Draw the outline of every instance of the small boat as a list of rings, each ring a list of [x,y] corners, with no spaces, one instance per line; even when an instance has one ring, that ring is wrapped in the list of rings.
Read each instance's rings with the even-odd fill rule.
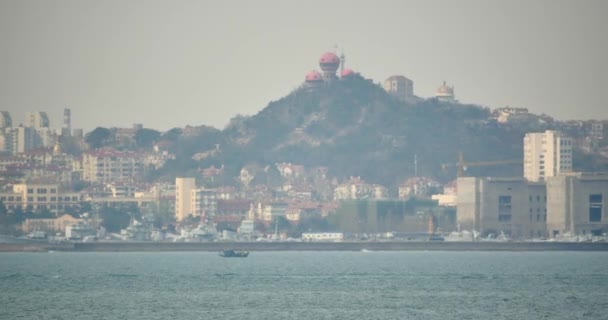
[[[248,256],[250,252],[246,251],[241,251],[229,250],[225,250],[223,251],[222,251],[218,254],[222,257],[236,257],[243,258]]]

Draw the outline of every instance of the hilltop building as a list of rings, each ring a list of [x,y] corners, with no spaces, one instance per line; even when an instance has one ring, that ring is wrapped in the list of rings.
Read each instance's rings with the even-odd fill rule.
[[[401,75],[393,75],[385,80],[383,88],[384,87],[385,91],[403,101],[410,101],[414,99],[413,86],[413,81]]]
[[[535,117],[529,113],[527,108],[516,108],[507,106],[507,107],[500,108],[496,109],[493,113],[493,117],[495,118],[498,123],[503,123],[520,122],[532,120]]]
[[[316,87],[322,84],[324,81],[323,75],[319,72],[315,70],[312,70],[307,73],[305,77],[305,85],[308,87]]]
[[[438,100],[446,102],[456,102],[456,101],[454,93],[454,87],[447,86],[446,82],[444,81],[442,85],[438,88],[435,94],[435,96]]]
[[[345,58],[343,54],[340,59],[334,52],[325,52],[319,59],[319,65],[321,72],[314,70],[308,72],[305,76],[304,88],[315,88],[324,83],[330,82],[338,79],[336,73],[340,68],[340,77],[344,79],[350,78],[356,74],[352,69],[344,68],[344,64]]]
[[[356,74],[352,69],[346,68],[347,69],[343,69],[340,74],[342,79],[347,79],[355,75]]]
[[[524,136],[524,177],[530,181],[539,181],[543,180],[547,177],[557,176],[562,173],[572,171],[572,139],[564,136],[558,131],[548,130],[543,133],[529,133]]]
[[[329,81],[337,79],[336,72],[340,66],[340,59],[335,53],[331,52],[327,52],[320,56],[319,63],[320,68],[323,74],[323,78],[327,81]]]

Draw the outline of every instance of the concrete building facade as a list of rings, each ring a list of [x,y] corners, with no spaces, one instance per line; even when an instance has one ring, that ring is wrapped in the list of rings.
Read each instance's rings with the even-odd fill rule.
[[[34,211],[41,210],[48,210],[55,214],[61,213],[67,207],[79,205],[83,198],[81,194],[74,192],[63,190],[59,184],[39,183],[24,183],[22,184],[16,184],[12,186],[12,190],[5,191],[0,193],[0,199],[8,210],[13,210],[19,208],[25,210],[29,209]]]
[[[562,135],[559,131],[548,130],[543,133],[529,133],[524,136],[524,176],[527,180],[536,182],[544,180],[548,177],[558,176],[562,173],[572,172],[572,146],[573,140]]]
[[[193,216],[199,216],[204,214],[208,217],[216,215],[218,210],[218,198],[216,190],[210,189],[198,188],[200,189],[192,189],[190,198],[192,211]]]
[[[608,174],[599,174],[570,173],[554,177],[548,177],[546,181],[531,182],[521,178],[494,178],[466,177],[458,178],[457,222],[462,230],[474,230],[483,234],[504,232],[515,238],[529,238],[560,237],[566,234],[582,236],[589,235],[601,235],[608,232],[608,219],[606,210],[608,193]]]
[[[548,210],[547,227],[550,237],[557,237],[568,233],[574,235],[599,235],[608,232],[608,219],[606,209],[608,202],[608,175],[602,174],[588,174],[575,173],[554,177],[548,178],[546,182],[548,197]]]
[[[401,75],[395,75],[386,79],[383,86],[385,91],[403,101],[410,101],[414,98],[413,85],[413,81]]]
[[[138,179],[143,172],[143,161],[142,156],[134,152],[122,152],[111,149],[101,149],[88,152],[84,154],[82,160],[83,176],[83,180],[96,183],[129,182]]]
[[[190,215],[193,214],[192,202],[191,199],[193,190],[196,189],[195,179],[193,178],[177,177],[175,185],[175,215],[178,222],[182,221]]]
[[[458,181],[457,214],[457,222],[462,230],[474,230],[484,234],[503,232],[515,238],[529,237],[532,233],[535,236],[544,236],[546,231],[544,225],[546,214],[545,202],[546,198],[543,185],[531,183],[521,178],[460,177]],[[540,215],[536,222],[536,214]]]

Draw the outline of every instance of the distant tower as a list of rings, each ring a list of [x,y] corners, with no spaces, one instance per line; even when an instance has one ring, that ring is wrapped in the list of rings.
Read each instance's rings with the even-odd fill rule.
[[[342,75],[345,69],[344,70],[345,66],[345,62],[346,60],[345,58],[345,54],[342,52],[340,56],[340,74]]]
[[[393,75],[385,80],[384,85],[385,91],[403,101],[410,101],[414,98],[413,87],[413,81],[401,75]]]
[[[63,114],[63,120],[62,135],[65,136],[70,136],[71,134],[71,111],[69,108],[65,108]]]
[[[323,73],[323,77],[326,81],[330,81],[336,79],[336,72],[340,65],[340,60],[336,54],[332,52],[326,52],[320,57],[319,62],[320,67]]]
[[[453,86],[451,87],[447,86],[445,80],[442,85],[438,88],[435,95],[438,100],[446,102],[455,102],[454,88]]]

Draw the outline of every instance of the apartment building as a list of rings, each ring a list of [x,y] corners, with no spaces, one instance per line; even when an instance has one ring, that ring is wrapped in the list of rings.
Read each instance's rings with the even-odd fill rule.
[[[51,183],[25,183],[12,185],[12,189],[0,192],[0,199],[4,204],[8,210],[13,210],[19,208],[26,210],[30,209],[34,211],[41,210],[48,210],[56,214],[60,213],[67,207],[79,205],[83,198],[80,193],[63,190],[59,184]]]
[[[143,173],[143,158],[139,153],[133,152],[123,152],[112,149],[91,150],[83,155],[82,162],[83,175],[82,176],[83,180],[90,182],[96,183],[129,182],[139,179]]]
[[[529,133],[524,136],[524,177],[529,181],[537,182],[544,180],[548,177],[559,176],[561,173],[572,172],[572,147],[573,141],[571,138],[563,136],[559,131],[548,130],[543,133]]]

